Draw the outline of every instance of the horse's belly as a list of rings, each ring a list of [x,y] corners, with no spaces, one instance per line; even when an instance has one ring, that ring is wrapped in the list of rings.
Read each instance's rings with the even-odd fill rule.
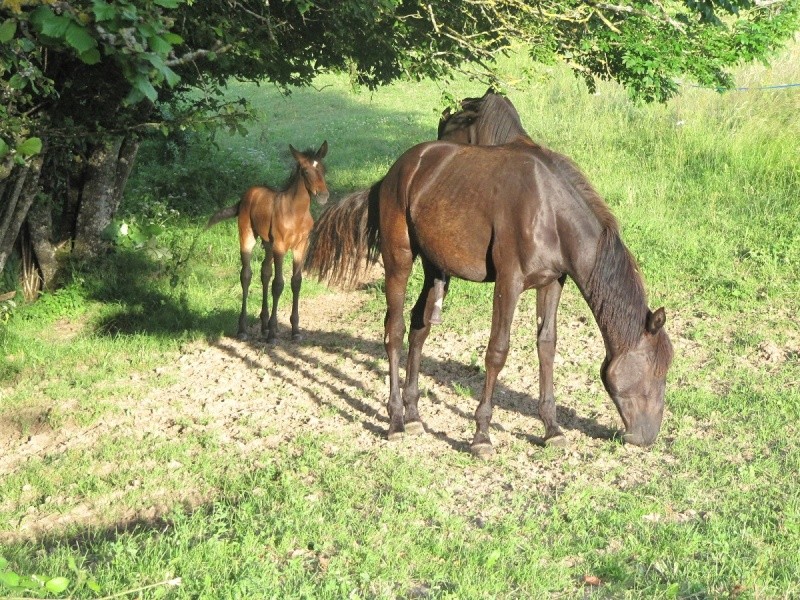
[[[427,259],[444,272],[470,281],[489,281],[494,279],[494,268],[491,262],[491,232],[490,227],[476,228],[451,217],[448,221],[435,220],[436,226],[418,223],[415,232],[420,251]]]

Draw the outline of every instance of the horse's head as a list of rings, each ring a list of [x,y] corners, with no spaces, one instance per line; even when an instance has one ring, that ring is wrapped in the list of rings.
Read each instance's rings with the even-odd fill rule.
[[[645,326],[638,343],[624,352],[607,356],[601,370],[602,380],[619,412],[625,426],[624,441],[639,446],[649,446],[654,442],[659,432],[663,416],[666,374],[672,360],[673,350],[667,334],[663,329],[666,318],[664,309],[660,308],[654,312],[648,311]]]
[[[298,165],[299,171],[309,195],[317,200],[320,205],[324,205],[330,197],[325,178],[326,169],[322,160],[327,153],[328,147],[327,141],[324,141],[317,151],[300,152],[290,145],[290,150]]]

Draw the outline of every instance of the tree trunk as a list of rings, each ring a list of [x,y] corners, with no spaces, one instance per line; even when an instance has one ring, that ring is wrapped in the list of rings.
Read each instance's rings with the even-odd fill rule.
[[[11,174],[0,188],[0,214],[0,272],[4,269],[12,251],[28,212],[36,197],[39,187],[39,180],[43,159],[43,153],[32,159],[29,165],[14,168]]]
[[[109,243],[101,237],[102,232],[111,222],[116,211],[114,204],[118,160],[123,141],[122,136],[96,144],[90,154],[80,195],[80,201],[73,243],[73,254],[82,259],[97,257],[109,249]]]
[[[43,289],[51,289],[54,285],[58,269],[56,254],[57,245],[53,234],[52,201],[51,197],[40,196],[31,207],[27,216],[27,221],[30,244],[42,279]]]
[[[56,154],[49,157],[46,177],[40,178],[44,152],[27,167],[16,168],[9,177],[0,183],[0,272],[4,268],[25,221],[30,235],[27,246],[33,250],[33,257],[45,289],[52,288],[58,279],[59,263],[56,252],[63,242],[72,242],[72,253],[82,259],[91,259],[108,249],[101,235],[116,214],[140,144],[138,137],[116,137],[93,145],[85,162],[74,160],[75,152],[70,146],[49,149]]]

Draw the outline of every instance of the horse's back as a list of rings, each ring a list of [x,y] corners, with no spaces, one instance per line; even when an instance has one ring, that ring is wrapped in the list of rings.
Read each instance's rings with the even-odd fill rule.
[[[407,228],[409,243],[441,269],[465,279],[476,281],[494,280],[499,264],[516,266],[529,286],[537,286],[555,277],[564,260],[558,231],[560,206],[569,201],[572,193],[558,173],[553,153],[530,141],[521,139],[501,146],[479,146],[442,142],[428,142],[411,148],[395,164],[384,181],[381,199],[381,211],[388,209],[398,221],[403,219]]]

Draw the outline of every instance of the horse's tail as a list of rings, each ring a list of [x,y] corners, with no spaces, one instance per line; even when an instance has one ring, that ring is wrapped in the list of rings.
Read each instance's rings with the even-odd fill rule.
[[[377,261],[379,252],[379,192],[381,181],[369,188],[352,193],[324,211],[315,224],[310,236],[309,245],[305,261],[305,268],[316,275],[321,280],[327,280],[330,284],[351,287],[364,275],[368,267]]]
[[[240,203],[235,204],[235,205],[222,209],[211,216],[206,225],[206,230],[221,221],[232,218],[238,215]]]

